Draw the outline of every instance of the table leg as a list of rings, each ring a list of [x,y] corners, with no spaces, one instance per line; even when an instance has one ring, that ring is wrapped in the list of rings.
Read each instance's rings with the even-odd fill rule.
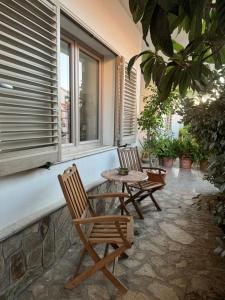
[[[136,193],[132,195],[131,191],[128,185],[126,184],[125,183],[126,187],[126,188],[130,196],[125,202],[124,201],[125,206],[129,203],[131,202],[133,205],[136,211],[141,219],[144,219],[144,217],[138,205],[137,204],[135,199],[141,194],[143,193],[143,191],[139,191]]]

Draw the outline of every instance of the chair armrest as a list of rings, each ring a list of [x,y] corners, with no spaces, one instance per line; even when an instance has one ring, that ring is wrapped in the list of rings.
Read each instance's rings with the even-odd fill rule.
[[[123,222],[128,222],[130,221],[130,217],[122,216],[99,216],[95,217],[91,217],[82,219],[73,219],[74,223],[79,224],[83,224],[98,223],[102,223]]]
[[[88,199],[99,199],[104,200],[106,198],[123,197],[128,197],[130,196],[126,193],[105,193],[101,194],[98,194],[90,195],[89,194]]]
[[[142,167],[142,169],[147,170],[157,170],[157,171],[166,173],[166,170],[161,168],[153,167]]]

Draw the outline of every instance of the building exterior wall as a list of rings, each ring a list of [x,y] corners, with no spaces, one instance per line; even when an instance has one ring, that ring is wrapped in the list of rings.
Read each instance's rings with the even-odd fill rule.
[[[94,31],[98,36],[114,49],[128,60],[134,55],[140,52],[142,47],[142,35],[132,20],[128,13],[121,4],[120,1],[114,0],[96,0],[88,1],[78,0],[74,1],[68,0],[61,0],[62,5],[66,11],[70,12],[79,19],[81,23],[85,23],[89,27],[90,31]]]
[[[71,245],[77,243],[77,258],[81,246],[77,234],[74,230],[57,177],[58,174],[62,174],[65,169],[76,163],[86,190],[93,192],[105,192],[118,190],[118,186],[113,185],[105,181],[100,175],[103,170],[115,168],[119,165],[116,149],[113,145],[114,128],[115,88],[109,88],[103,87],[103,105],[106,113],[103,117],[103,140],[102,147],[71,155],[68,159],[51,166],[49,170],[42,168],[35,169],[0,178],[0,300],[13,299],[34,280],[38,277],[60,258]],[[61,0],[63,11],[96,37],[116,54],[124,57],[128,61],[134,54],[141,52],[141,34],[122,5],[119,0],[96,0],[88,1],[78,0],[74,1],[68,0]],[[115,70],[113,62],[105,60],[105,75],[112,82]],[[137,100],[140,93],[140,71],[137,67]],[[108,213],[114,206],[112,201],[111,206],[106,208]],[[104,212],[104,208],[100,205],[99,210]]]
[[[65,202],[56,176],[73,163],[77,164],[86,188],[93,186],[100,182],[102,179],[100,174],[103,170],[117,167],[119,164],[117,157],[116,148],[110,147],[88,151],[86,154],[82,153],[75,155],[68,161],[62,162],[51,167],[50,170],[42,169],[36,169],[0,178],[0,240],[3,240],[27,225],[47,214],[51,213],[55,210],[63,206]],[[119,55],[123,56],[128,60],[135,54],[141,52],[141,34],[136,27],[127,12],[118,0],[96,0],[88,1],[78,0],[74,1],[66,0],[62,0],[61,3],[64,11],[66,12],[78,22],[92,33]],[[107,145],[112,145],[114,126],[113,111],[114,107],[114,103],[108,101],[107,92],[103,97],[103,105],[107,106],[108,119],[104,115],[103,126],[112,128],[108,137],[103,131],[103,136],[106,141],[108,140]],[[139,86],[140,81],[137,82],[137,96],[140,92]],[[138,73],[138,78],[141,76],[137,67]],[[116,91],[112,90],[112,94]],[[115,101],[112,96],[110,97]]]

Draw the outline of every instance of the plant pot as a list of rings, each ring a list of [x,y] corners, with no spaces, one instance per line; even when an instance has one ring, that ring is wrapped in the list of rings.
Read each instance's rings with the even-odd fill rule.
[[[208,161],[207,160],[203,160],[199,162],[200,170],[204,172],[207,172],[208,170]]]
[[[174,165],[173,164],[174,159],[169,157],[163,157],[162,160],[162,165],[165,167],[170,168]]]
[[[142,152],[141,159],[143,163],[149,163],[149,152]]]
[[[191,169],[193,161],[192,163],[192,160],[189,158],[183,157],[183,159],[181,156],[180,161],[180,168],[185,169]]]

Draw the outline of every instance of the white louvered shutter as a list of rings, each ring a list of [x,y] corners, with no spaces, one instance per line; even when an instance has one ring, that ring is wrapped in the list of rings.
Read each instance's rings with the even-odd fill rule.
[[[122,99],[123,95],[124,75],[124,58],[119,56],[117,56],[116,61],[116,83],[115,88],[116,86],[116,91],[115,96],[116,94],[115,109],[115,135],[114,139],[115,141],[115,145],[119,146],[121,143],[121,116]]]
[[[137,79],[136,70],[133,68],[130,74],[130,78],[128,75],[127,68],[127,63],[125,63],[123,69],[124,71],[122,75],[123,77],[122,82],[123,80],[123,86],[121,106],[121,115],[120,138],[120,143],[123,144],[131,144],[136,142],[137,126],[137,112],[136,108],[137,104],[137,92],[136,94]]]
[[[2,176],[37,167],[46,164],[46,162],[55,162],[58,158],[58,128],[57,65],[57,8],[53,1],[49,0],[0,0],[0,176]]]

